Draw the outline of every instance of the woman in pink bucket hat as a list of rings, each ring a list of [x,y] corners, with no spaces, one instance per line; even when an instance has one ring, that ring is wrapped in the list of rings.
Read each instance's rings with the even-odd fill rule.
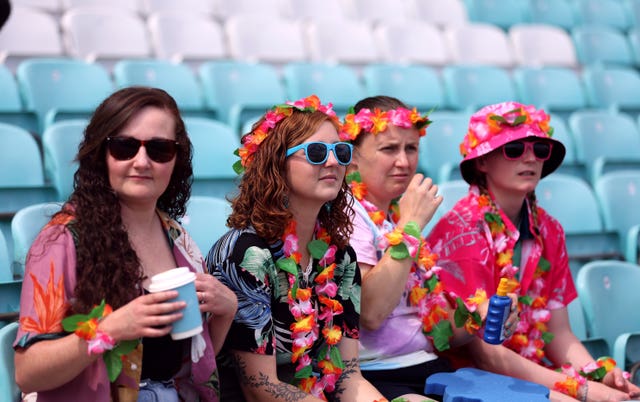
[[[553,139],[549,115],[542,110],[514,102],[506,102],[484,107],[471,116],[468,130],[459,149],[463,157],[460,167],[462,177],[470,184],[469,193],[441,218],[427,238],[440,257],[441,278],[446,288],[464,300],[469,311],[495,293],[501,278],[508,278],[519,297],[518,308],[520,319],[516,326],[505,326],[505,342],[501,345],[491,345],[478,336],[468,344],[451,352],[450,356],[457,366],[474,365],[482,369],[539,383],[552,389],[551,399],[557,401],[622,401],[638,395],[640,389],[626,380],[624,374],[611,358],[594,359],[572,332],[568,320],[567,305],[578,296],[570,273],[563,229],[560,224],[536,203],[535,190],[539,180],[556,170],[564,158],[566,148],[558,141]],[[470,312],[466,320],[473,320]]]

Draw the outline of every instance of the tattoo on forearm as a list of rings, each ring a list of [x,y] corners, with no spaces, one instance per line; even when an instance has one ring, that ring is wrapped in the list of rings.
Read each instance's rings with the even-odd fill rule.
[[[263,388],[267,393],[280,400],[288,402],[293,402],[301,400],[308,396],[308,394],[293,385],[282,383],[275,383],[270,380],[269,376],[259,371],[257,378],[256,376],[247,374],[247,365],[246,361],[236,354],[233,354],[234,365],[237,377],[240,383],[244,387]]]
[[[352,359],[347,361],[343,360],[345,366],[342,373],[340,377],[336,383],[335,389],[333,393],[331,393],[333,401],[341,401],[341,397],[345,395],[342,394],[345,392],[344,382],[352,375],[358,371],[359,367],[359,362],[357,358]]]

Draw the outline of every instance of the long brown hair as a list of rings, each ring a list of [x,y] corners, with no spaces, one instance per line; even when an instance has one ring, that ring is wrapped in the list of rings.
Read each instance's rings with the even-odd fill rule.
[[[287,169],[286,160],[286,150],[303,142],[317,131],[323,122],[329,122],[338,130],[338,123],[321,111],[305,112],[293,109],[292,114],[279,122],[270,130],[269,135],[261,144],[252,162],[246,169],[239,184],[239,193],[232,201],[232,212],[227,222],[229,227],[241,229],[253,226],[259,236],[270,242],[274,242],[282,237],[287,224],[294,217],[286,207],[289,190],[286,178]],[[343,180],[342,186],[337,196],[331,203],[331,208],[321,208],[318,218],[321,224],[328,232],[334,244],[341,248],[347,246],[348,238],[352,231],[350,216],[351,207],[347,183]],[[254,124],[254,128],[259,127],[264,117]]]

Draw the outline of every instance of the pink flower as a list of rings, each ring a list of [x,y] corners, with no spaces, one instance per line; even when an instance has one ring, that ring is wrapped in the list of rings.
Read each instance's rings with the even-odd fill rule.
[[[321,294],[323,293],[332,298],[333,297],[337,294],[338,286],[333,281],[329,281],[323,284],[315,286],[316,292],[317,294]]]
[[[330,245],[322,259],[320,259],[319,264],[323,266],[326,266],[332,264],[335,260],[335,255],[337,250],[337,246],[335,245]]]

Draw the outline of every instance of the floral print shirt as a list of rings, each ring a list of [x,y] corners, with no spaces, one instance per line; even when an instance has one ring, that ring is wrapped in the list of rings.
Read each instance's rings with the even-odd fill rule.
[[[291,362],[292,336],[290,327],[295,320],[289,309],[287,295],[289,283],[285,272],[276,268],[275,262],[282,254],[281,245],[270,245],[251,228],[243,230],[230,230],[213,246],[206,259],[208,268],[213,275],[236,293],[238,300],[238,309],[224,346],[223,351],[236,350],[268,355],[275,355],[279,368],[280,379],[289,382],[288,374],[294,374]],[[336,252],[335,282],[338,287],[338,293],[335,298],[344,306],[344,312],[334,317],[334,324],[341,327],[345,336],[356,340],[359,336],[360,289],[361,279],[354,252],[351,247]],[[317,274],[318,261],[314,260],[312,269],[305,273],[299,272],[302,286],[313,281]],[[221,372],[229,369],[224,365],[231,364],[222,358]],[[313,350],[317,352],[323,338],[319,337]],[[226,388],[229,384],[225,381],[222,394],[224,400],[227,396]],[[311,297],[313,304],[318,305],[317,296],[314,291]],[[225,373],[221,373],[225,380],[228,378]],[[311,356],[316,357],[312,351]]]
[[[20,323],[14,349],[26,348],[39,341],[60,338],[69,335],[63,330],[61,322],[70,313],[69,309],[76,282],[76,250],[73,235],[67,225],[74,217],[54,217],[39,234],[32,245],[27,260],[22,288],[20,308]],[[108,402],[114,400],[113,392],[117,392],[120,401],[136,401],[141,371],[141,346],[123,359],[123,371],[111,387],[103,359],[98,359],[67,384],[52,390],[38,392],[38,402],[66,402],[70,400],[101,402]],[[194,360],[186,355],[181,368],[174,380],[182,401],[204,401],[217,402],[219,398],[219,381],[214,352],[209,333],[208,325],[204,322],[202,334],[198,339],[200,357]],[[158,212],[169,241],[177,266],[187,266],[194,272],[204,272],[204,259],[196,244],[178,223],[163,212]]]

